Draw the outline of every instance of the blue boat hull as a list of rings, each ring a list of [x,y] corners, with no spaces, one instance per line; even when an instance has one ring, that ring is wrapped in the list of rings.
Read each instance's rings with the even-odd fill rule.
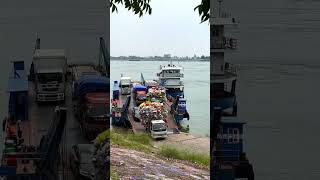
[[[184,97],[184,92],[168,92],[167,90],[166,95],[169,100],[175,99],[178,95],[180,97]]]
[[[227,97],[216,99],[211,100],[211,107],[219,107],[223,110],[225,109],[232,108],[235,104],[236,106],[236,100],[235,96],[231,96],[233,97]]]

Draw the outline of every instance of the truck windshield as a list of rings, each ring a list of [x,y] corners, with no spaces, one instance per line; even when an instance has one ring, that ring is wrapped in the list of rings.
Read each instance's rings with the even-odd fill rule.
[[[165,131],[166,129],[166,125],[161,123],[157,124],[153,124],[153,131]]]
[[[104,104],[96,104],[88,107],[88,111],[87,111],[89,116],[91,117],[104,116],[108,114],[108,110],[106,105]]]
[[[37,76],[40,83],[44,83],[48,82],[57,81],[59,83],[61,83],[63,79],[63,77],[62,73],[38,73]]]
[[[121,85],[122,88],[129,88],[129,85]]]

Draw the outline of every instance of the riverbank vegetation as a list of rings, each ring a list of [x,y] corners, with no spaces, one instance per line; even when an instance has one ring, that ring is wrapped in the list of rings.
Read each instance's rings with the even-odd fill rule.
[[[145,133],[138,134],[134,134],[120,129],[113,129],[110,134],[111,142],[111,146],[116,146],[144,152],[145,153],[152,153],[160,157],[173,159],[191,162],[192,163],[209,169],[210,163],[210,156],[206,154],[199,153],[184,149],[180,149],[166,145],[156,149],[153,145],[153,141],[149,135]]]
[[[128,11],[132,11],[135,14],[140,16],[138,17],[142,17],[144,14],[148,14],[151,15],[152,13],[152,8],[150,4],[150,1],[152,0],[110,0],[110,6],[111,12],[118,12],[118,10],[117,5],[121,5],[125,7]],[[208,21],[208,20],[210,17],[210,0],[202,0],[200,4],[194,8],[194,11],[198,11],[199,15],[201,18],[201,23]]]

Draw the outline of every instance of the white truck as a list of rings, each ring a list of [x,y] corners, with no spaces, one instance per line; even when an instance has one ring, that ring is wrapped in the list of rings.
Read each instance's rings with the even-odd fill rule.
[[[133,110],[133,114],[135,121],[141,121],[141,124],[144,125],[147,131],[150,132],[152,138],[154,139],[163,138],[167,138],[168,134],[166,121],[159,119],[152,120],[148,119],[143,119],[144,115],[142,116],[141,117],[139,107],[134,107]]]
[[[166,138],[168,133],[167,131],[167,127],[166,124],[163,120],[152,120],[150,124],[150,129],[151,137],[154,139],[162,138]]]
[[[36,102],[43,102],[54,101],[65,102],[65,85],[67,74],[67,57],[65,49],[36,49],[33,56],[33,66],[35,78],[34,80],[36,89]]]
[[[120,86],[121,94],[123,95],[127,95],[131,93],[131,77],[121,77],[120,82]]]

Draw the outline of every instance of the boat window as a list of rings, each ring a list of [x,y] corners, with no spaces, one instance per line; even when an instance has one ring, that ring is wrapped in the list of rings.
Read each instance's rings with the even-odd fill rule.
[[[213,28],[212,31],[213,36],[219,36],[219,31],[218,30]]]
[[[228,128],[228,144],[235,144],[239,143],[240,137],[239,139],[240,134],[239,133],[239,129],[237,128]]]
[[[235,128],[234,130],[233,128],[233,142],[235,143],[239,143],[239,138],[240,140],[239,135],[239,129]]]

